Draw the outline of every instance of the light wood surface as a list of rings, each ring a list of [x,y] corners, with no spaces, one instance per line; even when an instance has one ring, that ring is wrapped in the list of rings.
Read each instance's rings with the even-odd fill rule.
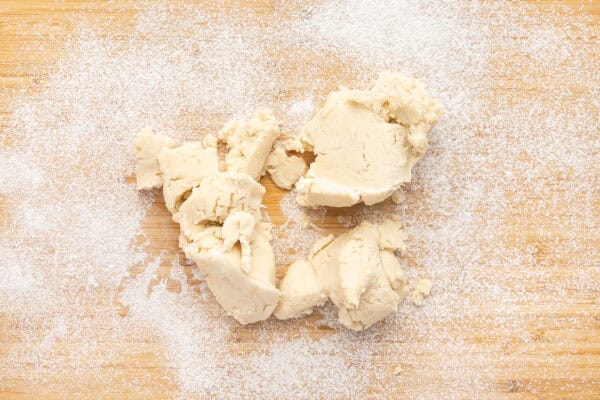
[[[561,308],[545,309],[541,307],[529,310],[533,319],[550,313],[575,320],[583,313],[587,317],[578,323],[578,329],[551,327],[541,330],[538,338],[527,344],[519,343],[509,350],[519,365],[532,366],[525,369],[515,369],[508,361],[492,383],[493,391],[489,393],[489,398],[524,399],[541,398],[600,399],[600,315],[597,303],[585,304],[566,304]],[[45,75],[61,56],[60,51],[41,54],[29,46],[40,32],[57,43],[67,40],[74,20],[67,18],[77,12],[104,14],[114,18],[113,25],[128,29],[132,12],[106,12],[106,1],[0,1],[0,86],[20,88],[33,92],[43,86]],[[0,375],[0,399],[129,398],[172,398],[177,390],[166,364],[163,346],[158,340],[132,341],[128,343],[105,343],[116,350],[118,362],[107,367],[113,375],[116,368],[121,372],[122,380],[111,381],[110,387],[106,387],[106,380],[98,379],[105,371],[88,372],[75,378],[61,377],[62,387],[58,391],[54,385],[28,385],[26,379],[6,381]],[[172,222],[161,198],[157,200],[144,223],[145,232],[152,243],[150,251],[171,250],[170,258],[177,254],[178,226]],[[273,186],[269,178],[265,177],[262,181],[268,191],[265,201],[274,223],[279,224],[285,220],[279,208],[279,201],[286,192]],[[548,355],[562,355],[563,371],[555,377],[539,376],[535,366]],[[15,332],[13,321],[0,319],[0,353],[6,354],[18,338],[9,332]],[[600,1],[569,1],[569,5],[579,13],[593,15],[596,19],[600,14]],[[337,216],[350,214],[359,208],[348,210],[331,210],[320,225],[328,231],[337,232],[341,230]],[[475,346],[494,345],[496,338],[487,335],[485,327],[474,325],[471,337]],[[248,330],[243,329],[235,333],[238,351],[245,345],[252,346],[254,340]],[[61,361],[63,353],[77,349],[78,343],[61,343],[54,356]],[[9,117],[6,108],[7,99],[0,98],[0,132]],[[248,6],[259,12],[269,12],[272,6],[271,2],[248,2]],[[327,331],[312,325],[311,337],[325,336]],[[134,388],[126,382],[143,377],[144,387]],[[578,388],[567,383],[582,378],[589,378]],[[27,375],[31,365],[23,365],[23,376]],[[384,355],[377,359],[389,369]],[[549,3],[539,3],[538,8],[550,7]],[[481,304],[494,310],[495,304]],[[116,312],[126,314],[127,310],[117,308]],[[395,399],[394,390],[387,397]],[[166,265],[163,274],[169,274]],[[429,357],[423,362],[433,362]],[[178,289],[173,282],[173,291]]]

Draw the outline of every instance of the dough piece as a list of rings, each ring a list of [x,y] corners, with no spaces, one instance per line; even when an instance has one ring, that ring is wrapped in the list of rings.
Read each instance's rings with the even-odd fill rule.
[[[431,292],[432,284],[431,280],[423,278],[419,280],[415,286],[415,289],[411,292],[410,299],[415,305],[419,306],[423,305],[423,301],[425,297],[429,296]]]
[[[394,311],[407,294],[407,282],[399,262],[393,254],[393,250],[405,248],[400,222],[395,220],[387,220],[379,225],[364,223],[336,238],[330,235],[316,242],[307,260],[300,260],[291,265],[281,283],[282,298],[275,315],[281,319],[293,318],[311,311],[314,306],[323,304],[320,294],[325,293],[338,308],[338,318],[343,325],[354,330],[363,330],[384,318]],[[316,281],[312,278],[312,270],[316,273]]]
[[[323,306],[327,300],[327,296],[314,270],[312,263],[307,260],[297,260],[289,266],[286,274],[280,283],[279,289],[281,293],[279,303],[273,314],[278,318],[282,320],[299,317],[311,314],[315,306]]]
[[[262,220],[260,210],[266,189],[247,174],[225,172],[206,176],[199,185],[193,189],[189,197],[180,207],[180,220],[181,230],[193,241],[199,225],[211,222],[222,224],[229,215],[238,211],[243,211],[252,215],[256,221]]]
[[[251,267],[251,249],[250,242],[252,239],[256,223],[255,217],[248,213],[241,211],[230,214],[225,220],[222,229],[222,234],[224,242],[224,248],[226,251],[232,249],[235,243],[240,243],[241,249],[241,267],[244,272],[249,272]]]
[[[388,220],[379,225],[364,223],[341,235],[311,256],[311,260],[320,279],[331,300],[338,308],[338,317],[341,323],[350,329],[357,330],[365,329],[384,318],[395,310],[404,296],[400,277],[395,276],[403,272],[396,270],[400,265],[392,265],[386,254],[382,260],[382,250],[386,251],[404,247],[399,221]],[[387,278],[386,269],[393,270],[389,275],[395,279],[391,281]],[[393,288],[392,284],[398,288]]]
[[[145,190],[155,188],[160,188],[162,185],[162,175],[160,171],[158,160],[158,155],[162,148],[173,148],[175,144],[173,140],[166,136],[158,134],[154,134],[151,127],[146,127],[138,132],[135,141],[135,166],[137,190]]]
[[[406,199],[406,195],[403,189],[401,188],[399,188],[393,192],[391,198],[392,200],[395,204],[399,204],[403,203]]]
[[[283,189],[290,190],[295,183],[305,174],[308,168],[306,163],[303,158],[296,156],[288,156],[284,149],[279,148],[272,151],[268,157],[266,167],[275,185]]]
[[[216,148],[212,147],[204,148],[200,142],[188,142],[179,147],[173,148],[163,148],[158,155],[160,170],[163,176],[163,193],[166,206],[171,213],[172,217],[175,222],[179,222],[179,208],[195,186],[199,185],[204,177],[218,172],[218,158]]]
[[[275,260],[270,242],[270,224],[261,222],[261,204],[265,189],[247,174],[237,173],[217,173],[205,177],[181,206],[179,215],[181,231],[179,242],[187,257],[196,263],[201,273],[205,275],[209,289],[226,312],[242,324],[252,323],[268,318],[275,308],[279,298],[279,292],[275,285]]]
[[[343,88],[329,95],[324,105],[302,130],[299,138],[288,145],[288,149],[299,151],[313,151],[316,156],[306,175],[297,182],[296,187],[299,193],[298,200],[300,205],[314,207],[318,206],[347,207],[362,202],[368,205],[380,202],[391,196],[402,184],[411,180],[411,170],[427,149],[430,132],[442,112],[438,102],[429,98],[422,83],[393,72],[382,72],[371,90],[351,90]]]
[[[265,167],[265,163],[274,141],[280,134],[280,129],[277,121],[270,110],[261,110],[256,113],[255,117],[246,122],[242,121],[233,120],[227,123],[223,129],[218,133],[219,140],[225,142],[230,150],[225,157],[227,171],[245,173],[251,176],[256,180],[260,179]]]
[[[241,266],[241,254],[238,245],[226,251],[222,241],[215,246],[210,242],[211,247],[201,247],[199,242],[190,242],[184,238],[183,242],[186,255],[196,263],[201,271],[207,275],[206,281],[209,288],[219,303],[228,314],[242,324],[248,324],[267,319],[276,307],[279,299],[279,291],[275,286],[275,260],[271,246],[269,242],[270,238],[268,224],[261,223],[256,225],[254,239],[251,245],[252,255],[250,272],[244,272]],[[214,232],[222,228],[213,226],[208,228]]]

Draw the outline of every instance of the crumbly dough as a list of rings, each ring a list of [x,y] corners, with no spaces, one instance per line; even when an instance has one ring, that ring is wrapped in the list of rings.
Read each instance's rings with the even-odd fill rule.
[[[196,263],[200,272],[206,276],[207,285],[225,311],[242,324],[252,323],[269,317],[277,305],[280,293],[275,284],[275,260],[271,244],[270,224],[262,221],[262,199],[266,189],[256,181],[260,175],[273,142],[279,134],[279,128],[271,113],[260,113],[248,123],[230,123],[221,133],[221,138],[226,141],[231,149],[225,158],[227,172],[220,172],[216,137],[212,135],[205,136],[201,142],[191,142],[175,147],[171,139],[142,129],[136,141],[136,160],[138,187],[143,188],[158,187],[162,181],[165,203],[175,221],[180,223],[180,246],[188,257]]]
[[[292,186],[305,174],[308,168],[306,163],[303,158],[296,156],[288,156],[283,148],[277,148],[270,153],[267,159],[266,166],[267,170],[275,184],[282,189],[291,190]]]
[[[328,298],[320,282],[311,262],[307,260],[302,259],[296,261],[289,266],[285,276],[281,281],[279,287],[281,294],[280,301],[273,314],[278,318],[282,320],[301,317],[312,313],[313,307],[324,305]]]
[[[265,163],[274,142],[280,134],[279,124],[270,110],[259,110],[252,119],[246,122],[235,120],[229,121],[225,126],[218,134],[219,139],[227,144],[229,151],[225,157],[227,171],[245,173],[257,180],[264,174]]]
[[[430,295],[432,286],[432,281],[425,278],[423,278],[418,281],[410,295],[410,301],[414,304],[418,306],[423,305],[424,298]]]
[[[314,306],[323,305],[322,293],[326,294],[338,308],[338,318],[343,325],[354,330],[363,330],[383,319],[396,309],[399,303],[407,294],[407,282],[400,265],[393,253],[397,249],[404,249],[403,234],[400,223],[394,220],[388,220],[381,224],[364,223],[336,238],[330,235],[316,242],[307,260],[298,261],[291,266],[281,284],[282,297],[275,315],[281,319],[293,318],[303,314],[309,314]]]
[[[162,148],[171,148],[175,147],[175,142],[170,138],[166,136],[158,134],[154,134],[151,127],[145,127],[137,133],[134,145],[135,147],[135,167],[137,190],[145,190],[155,188],[160,188],[162,185],[162,175],[159,166],[158,159],[158,155]]]
[[[309,314],[330,299],[338,309],[338,319],[344,326],[357,331],[365,329],[388,316],[407,295],[407,280],[394,251],[405,249],[403,229],[398,219],[389,219],[379,224],[363,223],[337,237],[330,235],[316,242],[308,256],[291,264],[277,289],[275,259],[271,245],[271,224],[263,221],[262,202],[266,189],[257,181],[267,170],[277,186],[290,190],[295,183],[299,193],[298,202],[306,206],[349,206],[357,203],[374,204],[391,196],[395,203],[403,200],[401,184],[410,181],[411,169],[426,151],[430,131],[441,113],[437,101],[429,99],[422,84],[394,73],[384,71],[370,90],[340,90],[330,94],[324,106],[304,128],[300,137],[289,148],[299,151],[312,150],[317,159],[308,169],[302,157],[288,156],[283,149],[270,150],[281,132],[271,111],[259,111],[250,121],[230,121],[216,136],[208,135],[199,142],[189,142],[177,147],[171,139],[144,128],[138,135],[135,145],[137,184],[141,190],[162,186],[166,206],[180,225],[179,243],[188,258],[195,262],[216,299],[226,312],[242,324],[264,320],[274,313],[278,319],[296,318]],[[431,290],[431,281],[425,279],[418,282],[410,298],[418,305]],[[217,140],[225,142],[229,150],[221,167],[217,152]]]
[[[180,219],[181,231],[193,241],[199,227],[204,223],[214,223],[223,224],[226,218],[236,212],[241,211],[251,214],[257,222],[261,220],[261,211],[262,199],[266,191],[264,187],[246,174],[224,172],[206,176],[198,186],[194,188],[188,198],[180,207]]]
[[[279,291],[275,286],[275,260],[270,242],[271,236],[268,223],[257,223],[255,229],[253,239],[251,243],[251,267],[249,273],[243,270],[241,264],[242,256],[238,245],[226,251],[222,238],[221,227],[208,225],[205,240],[190,242],[184,237],[180,237],[180,242],[187,256],[197,264],[201,272],[206,273],[206,281],[209,288],[225,311],[243,325],[263,320],[269,317],[277,305],[279,298]]]
[[[188,142],[176,148],[163,148],[158,155],[159,166],[163,177],[163,193],[166,207],[170,211],[175,222],[179,222],[179,208],[194,187],[199,185],[204,177],[218,172],[218,159],[217,152],[215,147],[205,147],[199,142]]]
[[[351,90],[343,88],[330,94],[324,105],[304,127],[298,139],[287,144],[288,149],[302,152],[313,151],[316,157],[306,175],[297,182],[296,187],[299,193],[298,202],[304,206],[318,206],[347,207],[362,202],[368,205],[380,202],[391,196],[400,185],[411,180],[411,170],[427,149],[430,132],[442,112],[438,102],[429,98],[422,83],[394,72],[387,71],[380,74],[371,90]]]
[[[261,209],[265,188],[245,173],[223,172],[205,177],[180,207],[180,246],[188,257],[196,263],[201,273],[207,276],[207,285],[226,312],[242,324],[252,323],[268,318],[275,308],[279,299],[279,291],[275,285],[275,261],[270,241],[270,223],[262,222]]]

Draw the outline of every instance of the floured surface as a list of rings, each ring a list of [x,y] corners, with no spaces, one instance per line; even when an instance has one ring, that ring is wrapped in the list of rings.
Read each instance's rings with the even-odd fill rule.
[[[0,394],[10,398],[116,397],[121,398],[259,397],[342,398],[364,394],[385,398],[600,398],[600,230],[600,160],[597,7],[594,3],[541,4],[397,2],[378,1],[334,3],[317,1],[303,7],[291,4],[224,7],[209,3],[193,6],[114,2],[109,13],[106,4],[60,3],[50,15],[41,5],[5,2],[0,6],[2,70],[0,164]],[[177,139],[193,140],[218,131],[229,118],[249,118],[258,106],[272,106],[286,136],[296,133],[338,84],[364,88],[386,67],[423,80],[448,111],[433,132],[430,150],[416,168],[402,205],[388,201],[371,209],[310,210],[308,223],[292,197],[263,178],[268,190],[265,200],[274,224],[295,221],[275,229],[274,251],[281,265],[303,256],[320,236],[396,212],[406,224],[408,252],[401,260],[411,283],[425,277],[433,281],[432,293],[419,308],[405,302],[394,316],[360,335],[345,331],[335,322],[336,312],[330,306],[301,321],[270,321],[243,328],[228,318],[177,251],[178,230],[164,207],[159,190],[146,196],[136,193],[133,172],[133,142],[136,131],[147,125]]]

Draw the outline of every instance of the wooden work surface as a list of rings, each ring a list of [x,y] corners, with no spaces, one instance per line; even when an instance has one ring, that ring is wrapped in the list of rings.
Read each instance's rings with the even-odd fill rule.
[[[600,317],[597,303],[585,304],[569,304],[559,309],[546,310],[538,307],[533,313],[554,313],[566,317],[582,314],[592,315],[587,323],[578,329],[555,327],[551,334],[544,336],[544,351],[539,352],[535,343],[515,348],[512,356],[524,365],[536,357],[542,359],[548,352],[562,355],[563,370],[560,376],[546,377],[539,383],[534,360],[531,369],[514,371],[508,362],[496,377],[490,397],[517,399],[542,398],[600,399]],[[66,40],[73,27],[72,14],[79,12],[102,15],[113,18],[111,24],[128,28],[133,11],[115,13],[106,10],[104,1],[12,1],[0,0],[0,86],[19,88],[34,92],[40,88],[46,73],[61,56],[60,52],[39,54],[34,47],[27,46],[39,38],[40,31],[57,44]],[[139,392],[128,385],[112,382],[110,388],[102,387],[101,380],[94,379],[91,373],[74,381],[65,378],[65,384],[62,390],[44,384],[29,386],[26,379],[7,381],[0,375],[0,399],[95,398],[172,398],[176,390],[165,364],[162,345],[155,341],[127,343],[132,353],[121,357],[119,362],[110,367],[120,369],[123,382],[150,375],[151,379],[144,379],[145,385]],[[178,226],[172,223],[161,199],[157,199],[144,223],[145,232],[152,243],[150,249],[177,249]],[[285,219],[279,208],[280,199],[287,192],[273,186],[269,178],[265,177],[262,182],[268,190],[265,202],[274,223],[281,224]],[[567,2],[579,13],[591,15],[596,19],[600,13],[600,2],[582,0]],[[353,210],[330,211],[319,225],[335,233],[342,229],[336,217],[351,214]],[[7,352],[14,337],[2,337],[2,331],[7,332],[14,322],[0,319],[0,354]],[[259,12],[270,12],[272,5],[267,2],[248,2],[248,6]],[[487,346],[494,338],[486,338],[485,327],[478,327],[476,344]],[[571,386],[565,391],[565,383],[574,378],[588,378],[587,383],[583,383],[579,392]],[[0,98],[0,123],[5,124],[9,116],[4,106],[7,100]],[[77,348],[77,343],[62,343],[58,353]],[[252,340],[242,330],[236,341]],[[529,382],[536,391],[521,391]],[[108,347],[122,348],[121,344],[105,343]],[[23,365],[23,375],[27,375],[30,365]],[[324,333],[316,329],[313,333],[316,338]],[[539,8],[549,7],[548,3],[540,3]],[[482,307],[495,307],[482,301]],[[395,391],[387,395],[393,399]],[[131,183],[134,177],[127,177]],[[105,373],[101,369],[97,374]]]

